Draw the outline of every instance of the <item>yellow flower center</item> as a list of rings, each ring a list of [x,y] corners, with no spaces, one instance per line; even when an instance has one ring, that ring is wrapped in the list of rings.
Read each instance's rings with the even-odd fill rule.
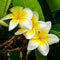
[[[34,37],[34,38],[43,42],[44,41],[50,42],[48,41],[50,41],[50,37],[48,35],[48,31],[46,30],[42,30],[42,31],[37,33]]]

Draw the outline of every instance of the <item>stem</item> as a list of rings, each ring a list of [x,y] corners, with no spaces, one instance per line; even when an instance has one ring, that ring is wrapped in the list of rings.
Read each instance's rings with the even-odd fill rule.
[[[26,55],[26,60],[28,60],[28,55]]]
[[[31,51],[32,50],[28,50],[26,56],[26,60],[28,60],[28,57]]]
[[[20,60],[23,60],[23,54],[21,50],[20,53]]]

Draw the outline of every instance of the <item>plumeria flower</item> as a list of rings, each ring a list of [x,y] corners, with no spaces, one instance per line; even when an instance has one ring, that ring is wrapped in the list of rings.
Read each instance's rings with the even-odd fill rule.
[[[46,56],[48,54],[49,50],[49,45],[56,43],[60,42],[59,41],[59,38],[57,36],[53,34],[48,34],[51,27],[51,22],[46,22],[45,25],[46,23],[46,27],[39,32],[37,32],[33,38],[29,40],[29,41],[28,45],[27,50],[33,50],[37,48],[42,55]]]
[[[4,20],[11,19],[10,23],[9,24],[9,31],[13,30],[19,23],[20,28],[21,27],[31,29],[32,27],[31,19],[33,14],[33,12],[28,8],[24,8],[24,9],[21,7],[14,7],[10,9],[11,13],[1,19]]]
[[[30,39],[35,35],[35,31],[36,32],[43,28],[44,26],[43,27],[43,22],[42,21],[38,21],[39,19],[38,13],[36,12],[34,12],[33,15],[32,20],[31,18],[32,24],[32,29],[27,29],[23,28],[19,29],[18,30],[15,34],[15,35],[24,34],[24,36],[27,38],[25,39]]]

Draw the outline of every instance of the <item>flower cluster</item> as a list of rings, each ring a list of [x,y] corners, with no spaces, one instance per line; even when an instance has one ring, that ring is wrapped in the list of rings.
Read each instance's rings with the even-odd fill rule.
[[[11,20],[9,24],[9,31],[13,30],[18,24],[19,28],[18,31],[15,32],[15,35],[19,35],[22,34],[27,38],[25,39],[29,39],[28,46],[27,45],[27,50],[33,50],[37,48],[42,55],[46,56],[48,54],[49,50],[49,45],[51,45],[51,44],[59,42],[59,39],[56,35],[52,34],[48,34],[51,28],[51,22],[50,21],[46,22],[41,21],[39,20],[39,16],[37,12],[34,11],[33,13],[29,8],[15,7],[14,7],[10,9],[11,13],[2,18],[2,20],[12,19]]]

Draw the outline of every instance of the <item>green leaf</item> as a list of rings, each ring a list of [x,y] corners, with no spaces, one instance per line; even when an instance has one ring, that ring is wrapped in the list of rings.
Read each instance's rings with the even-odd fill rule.
[[[2,18],[6,13],[10,4],[11,0],[0,0],[0,18]]]
[[[44,22],[44,18],[42,10],[40,4],[39,6],[39,2],[36,0],[13,0],[12,3],[13,1],[13,6],[20,6],[29,8],[33,10],[33,11],[37,11],[39,14],[40,20],[43,20]]]
[[[52,12],[54,12],[58,10],[60,10],[60,0],[46,0]]]
[[[60,28],[60,23],[56,24],[52,26],[52,30],[59,31],[60,33],[60,29],[59,26]]]
[[[16,51],[14,53],[13,51],[10,55],[10,60],[20,60],[20,58],[19,53],[21,52]]]
[[[36,60],[47,60],[47,57],[42,55],[38,50],[35,50],[36,58]]]
[[[5,16],[10,5],[11,1],[12,0],[6,0],[6,3],[5,8],[3,14],[3,16]]]
[[[59,29],[60,25],[59,23],[57,24],[56,24],[52,26],[52,30],[50,32],[56,35],[60,38],[60,27]]]

